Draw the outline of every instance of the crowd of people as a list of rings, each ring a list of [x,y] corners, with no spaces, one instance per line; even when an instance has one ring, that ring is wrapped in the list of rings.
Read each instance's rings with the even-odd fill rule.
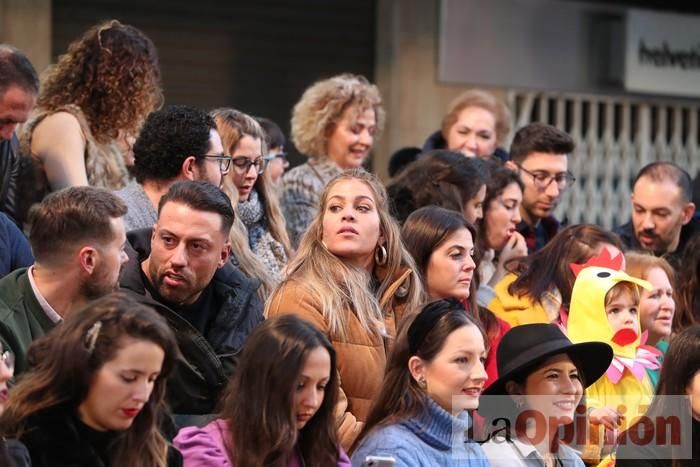
[[[561,198],[577,179],[567,166],[576,142],[563,130],[537,121],[516,129],[509,147],[512,118],[506,105],[487,91],[471,90],[456,98],[423,148],[400,148],[390,162],[392,178],[384,184],[364,166],[386,121],[379,89],[364,77],[346,73],[310,84],[291,113],[291,142],[309,161],[288,171],[285,135],[274,121],[225,106],[208,112],[189,106],[163,104],[156,46],[142,31],[114,20],[93,26],[40,79],[26,55],[10,45],[0,45],[0,466],[439,466],[688,466],[700,463],[700,225],[689,172],[672,162],[657,161],[640,168],[632,185],[631,220],[613,231],[589,224],[565,225],[553,214]],[[674,416],[679,423],[670,443],[654,429],[654,420]]]

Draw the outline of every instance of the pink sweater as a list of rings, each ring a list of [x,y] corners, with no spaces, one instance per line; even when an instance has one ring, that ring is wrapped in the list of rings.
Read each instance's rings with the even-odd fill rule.
[[[227,423],[221,419],[217,419],[202,428],[194,427],[186,427],[181,429],[173,441],[174,446],[180,451],[183,457],[183,467],[232,467],[231,461],[228,456],[224,443],[226,439],[230,439],[230,433]],[[295,455],[291,457],[287,467],[301,467],[305,464],[295,451]],[[350,462],[345,452],[341,448],[338,467],[350,467]]]

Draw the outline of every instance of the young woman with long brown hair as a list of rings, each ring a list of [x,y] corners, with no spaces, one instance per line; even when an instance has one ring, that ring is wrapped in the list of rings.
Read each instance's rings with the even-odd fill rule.
[[[230,108],[221,108],[210,112],[216,123],[226,153],[231,155],[233,164],[230,171],[224,178],[223,189],[236,205],[237,216],[243,223],[250,248],[266,269],[264,277],[271,277],[271,282],[275,285],[281,281],[288,260],[292,252],[284,220],[277,197],[271,183],[264,173],[266,152],[264,131],[255,119],[248,115]]]
[[[486,354],[483,332],[478,324],[465,312],[461,303],[454,298],[430,303],[423,308],[414,320],[405,322],[392,352],[381,388],[373,403],[365,425],[353,447],[352,466],[360,466],[367,456],[392,456],[399,466],[459,466],[484,467],[489,465],[485,455],[479,445],[466,438],[471,419],[467,411],[477,409],[486,376],[484,365]]]
[[[258,467],[272,465],[289,467],[304,466],[310,467],[349,466],[348,458],[339,446],[333,410],[337,399],[338,383],[335,351],[326,337],[311,324],[293,315],[286,315],[266,321],[251,335],[241,356],[237,372],[225,394],[219,418],[202,428],[190,427],[181,430],[174,442],[183,455],[185,467]]]
[[[295,314],[313,323],[327,335],[337,350],[342,391],[337,411],[342,414],[339,431],[343,447],[349,447],[362,425],[372,401],[380,387],[386,361],[398,325],[405,315],[417,310],[422,298],[422,287],[412,259],[402,243],[398,226],[388,213],[386,193],[382,185],[372,174],[355,168],[332,179],[321,195],[320,209],[302,240],[296,256],[288,265],[288,276],[267,302],[266,315],[271,317],[283,314]]]
[[[427,295],[432,299],[454,298],[463,302],[468,313],[478,321],[485,330],[489,344],[486,365],[488,377],[485,387],[497,378],[496,355],[499,343],[503,335],[510,329],[510,325],[476,303],[476,270],[475,245],[477,241],[476,229],[458,212],[434,206],[428,206],[417,210],[409,216],[402,228],[402,238],[408,251],[412,254],[423,282]]]
[[[170,448],[160,429],[165,409],[164,397],[166,382],[178,355],[177,342],[166,321],[151,309],[122,294],[112,294],[71,315],[52,332],[34,342],[29,352],[30,368],[12,390],[0,420],[0,435],[7,439],[10,450],[19,459],[31,459],[31,467],[107,467],[111,466],[158,467],[181,465],[180,454]]]

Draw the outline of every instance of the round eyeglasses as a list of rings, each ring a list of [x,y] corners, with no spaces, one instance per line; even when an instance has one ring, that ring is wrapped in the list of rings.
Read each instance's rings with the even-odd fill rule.
[[[258,174],[262,174],[264,172],[265,164],[265,160],[261,157],[254,158],[247,156],[238,156],[231,159],[235,170],[242,174],[247,174],[251,167],[255,167]]]
[[[532,177],[535,187],[539,190],[544,190],[548,188],[553,181],[555,181],[558,189],[561,191],[565,190],[575,182],[576,178],[569,172],[558,173],[553,175],[547,172],[541,171],[530,171],[520,166],[518,166],[521,171]]]
[[[285,168],[289,166],[289,161],[287,157],[289,155],[285,152],[281,152],[277,154],[271,153],[264,157],[265,162],[270,162],[275,160],[279,158],[281,162],[283,167]]]
[[[231,167],[232,157],[222,154],[218,155],[195,155],[194,157],[198,159],[211,159],[219,161],[219,168],[222,174],[228,173]]]

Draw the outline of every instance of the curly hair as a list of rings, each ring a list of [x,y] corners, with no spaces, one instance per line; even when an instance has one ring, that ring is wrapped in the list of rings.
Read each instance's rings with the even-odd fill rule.
[[[163,99],[160,84],[160,72],[156,49],[151,40],[135,27],[122,24],[114,19],[92,27],[78,40],[70,44],[67,53],[60,56],[57,63],[49,69],[45,76],[37,107],[47,110],[54,110],[69,104],[77,105],[85,115],[93,135],[98,142],[106,143],[118,137],[120,130],[135,135],[146,116],[153,110],[160,107]]]
[[[306,89],[298,103],[294,106],[291,124],[291,135],[293,143],[301,153],[313,158],[321,158],[326,156],[328,138],[333,128],[340,120],[343,113],[346,109],[351,108],[350,120],[357,120],[362,113],[370,109],[374,111],[376,121],[375,136],[375,141],[380,137],[385,118],[385,114],[378,88],[362,76],[349,74],[342,74],[328,79],[319,81]]]
[[[187,106],[168,106],[162,109],[149,114],[134,145],[134,174],[138,182],[142,183],[146,180],[159,180],[164,181],[171,180],[178,176],[184,160],[189,156],[206,154],[210,146],[210,130],[216,130],[216,125],[212,117],[203,111]]]
[[[488,180],[489,170],[486,163],[476,158],[469,158],[457,152],[444,150],[435,150],[420,156],[418,160],[405,169],[386,189],[391,202],[390,207],[392,214],[402,224],[412,212],[419,208],[430,205],[438,206],[463,213],[466,203],[475,197]]]

